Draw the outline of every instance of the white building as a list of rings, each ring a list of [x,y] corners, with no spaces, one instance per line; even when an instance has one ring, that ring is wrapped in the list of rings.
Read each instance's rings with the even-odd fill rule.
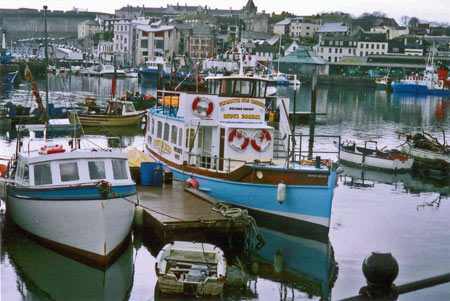
[[[377,26],[370,29],[370,31],[374,33],[383,33],[387,35],[387,40],[392,40],[398,37],[409,34],[409,28],[407,27],[403,27],[385,26]]]
[[[308,37],[312,38],[317,30],[322,26],[320,22],[320,20],[303,18],[304,17],[298,17],[296,18],[291,18],[291,21],[289,25],[289,36],[293,38],[304,37]]]
[[[87,37],[93,36],[94,34],[99,32],[99,26],[97,22],[89,20],[88,20],[78,24],[78,39],[83,39]]]
[[[381,33],[377,33],[365,32],[360,31],[356,36],[358,37],[358,43],[356,51],[356,56],[380,55],[386,55],[388,52],[388,43],[386,38],[386,34]]]
[[[314,52],[320,57],[330,62],[338,62],[345,56],[355,56],[358,42],[356,37],[340,37],[324,36],[321,40],[318,45],[313,48]]]
[[[172,57],[178,52],[177,32],[174,25],[161,25],[161,22],[156,22],[149,25],[138,25],[136,28],[136,44],[135,61],[138,65],[148,60],[151,60],[158,56],[167,58]]]

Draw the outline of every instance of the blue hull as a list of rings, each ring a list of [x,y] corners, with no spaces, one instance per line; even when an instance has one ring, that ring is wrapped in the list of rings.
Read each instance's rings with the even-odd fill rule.
[[[11,72],[2,76],[2,83],[5,84],[13,84],[16,77],[18,73],[16,70],[15,72]]]
[[[156,80],[157,78],[158,72],[156,69],[142,68],[143,69],[139,70],[139,77],[144,80]],[[165,72],[163,72],[163,77],[165,78],[169,78],[170,76],[170,74]]]
[[[407,84],[397,83],[393,83],[392,86],[394,92],[407,93],[427,94],[440,95],[449,95],[450,97],[450,90],[446,90],[428,89],[428,87],[423,85]]]
[[[286,189],[286,201],[281,204],[277,201],[277,185],[261,184],[254,184],[228,181],[204,176],[193,175],[193,178],[197,180],[200,190],[215,198],[249,210],[250,212],[255,213],[255,218],[268,221],[272,229],[288,232],[289,228],[299,232],[298,225],[311,226],[316,226],[321,229],[313,229],[316,234],[328,234],[329,225],[336,175],[335,171],[329,175],[327,186],[311,186],[289,185]],[[186,181],[191,175],[172,168],[174,177],[181,181]]]

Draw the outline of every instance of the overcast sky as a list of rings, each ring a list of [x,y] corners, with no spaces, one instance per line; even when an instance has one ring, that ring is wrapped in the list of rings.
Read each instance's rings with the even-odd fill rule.
[[[381,11],[396,19],[400,25],[400,17],[405,15],[418,17],[420,20],[429,21],[445,22],[450,23],[450,0],[253,0],[258,9],[258,13],[262,11],[279,13],[282,11],[287,11],[299,15],[309,15],[323,12],[340,11],[352,14],[358,16],[365,12]],[[74,6],[81,9],[88,9],[88,11],[95,11],[111,13],[115,10],[127,5],[140,6],[144,5],[148,7],[165,6],[168,4],[193,5],[207,5],[213,8],[227,8],[240,9],[246,4],[247,0],[234,0],[222,1],[200,0],[172,0],[168,1],[156,0],[147,1],[141,0],[48,0],[41,1],[33,0],[16,0],[14,1],[2,0],[0,4],[0,8],[36,8],[41,9],[44,4],[48,6],[50,10],[71,10]]]

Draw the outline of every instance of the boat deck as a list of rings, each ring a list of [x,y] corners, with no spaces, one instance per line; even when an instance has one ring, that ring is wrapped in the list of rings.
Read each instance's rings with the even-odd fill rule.
[[[207,200],[185,190],[185,184],[174,180],[172,185],[165,185],[161,188],[150,186],[137,185],[137,190],[139,197],[139,201],[144,210],[143,229],[152,229],[162,240],[179,239],[186,240],[198,238],[199,235],[222,235],[226,236],[235,233],[239,233],[244,234],[246,228],[250,226],[248,222],[244,221],[236,221],[224,216],[218,212],[212,210],[212,205],[215,200],[211,198]]]

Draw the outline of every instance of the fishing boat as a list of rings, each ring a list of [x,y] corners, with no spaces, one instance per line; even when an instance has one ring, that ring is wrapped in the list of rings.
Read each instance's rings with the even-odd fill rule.
[[[271,96],[272,111],[280,109],[280,120],[277,131],[266,120],[266,90],[269,80],[255,76],[244,76],[241,68],[240,75],[213,77],[206,77],[206,92],[184,91],[164,91],[159,104],[148,111],[145,151],[156,160],[164,164],[173,171],[174,178],[191,183],[200,190],[217,199],[248,209],[257,218],[270,219],[274,227],[299,230],[299,226],[306,231],[328,234],[333,194],[338,166],[330,160],[323,160],[316,158],[315,162],[305,161],[299,156],[285,156],[294,150],[288,146],[294,137],[289,120],[289,98]],[[284,156],[279,148],[284,148]]]
[[[385,76],[378,78],[375,80],[376,88],[379,90],[384,90],[391,89],[391,83],[392,81],[389,76]]]
[[[131,101],[126,101],[115,99],[108,101],[105,111],[99,112],[96,110],[84,113],[71,112],[68,117],[71,123],[78,123],[85,127],[96,126],[123,126],[138,125],[141,123],[146,111],[145,110],[137,111]]]
[[[429,55],[426,67],[423,75],[409,75],[404,79],[397,82],[392,83],[393,92],[427,94],[446,95],[450,95],[450,79],[448,76],[448,70],[440,69],[438,71],[434,62],[434,51],[432,50]]]
[[[102,67],[101,68],[99,72],[99,75],[103,77],[115,77],[113,76],[120,77],[124,77],[125,75],[125,71],[122,69],[115,68],[113,65],[105,64],[100,66]]]
[[[197,296],[215,296],[221,294],[226,278],[227,266],[225,257],[223,251],[219,248],[211,244],[198,242],[177,241],[165,245],[159,253],[156,259],[155,269],[158,280],[157,287],[164,293],[175,293],[194,294]]]
[[[10,161],[6,187],[7,193],[6,203],[7,213],[14,223],[24,230],[51,246],[93,265],[104,266],[110,263],[129,234],[134,213],[134,203],[136,199],[136,187],[131,177],[127,162],[128,154],[99,149],[82,149],[73,146],[80,145],[80,140],[73,140],[65,145],[31,137],[28,141],[18,141],[16,159]]]
[[[165,78],[169,78],[171,74],[171,69],[168,63],[161,57],[156,57],[152,60],[146,61],[145,66],[146,67],[143,67],[139,68],[139,77],[143,80],[156,80],[158,75],[158,66],[161,66],[164,79]]]
[[[359,165],[357,166],[393,171],[399,171],[412,169],[414,159],[402,154],[397,150],[379,150],[377,146],[377,142],[369,140],[364,142],[364,147],[357,146],[355,141],[347,141],[336,146],[340,148],[340,160],[352,164]]]

